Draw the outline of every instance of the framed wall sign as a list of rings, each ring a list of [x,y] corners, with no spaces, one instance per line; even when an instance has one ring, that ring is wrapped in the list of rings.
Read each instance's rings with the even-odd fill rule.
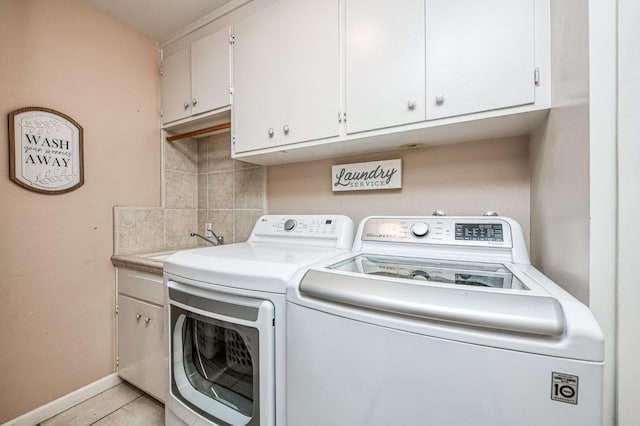
[[[402,188],[402,159],[388,160],[338,165],[332,166],[332,191],[336,192],[349,191],[395,189]]]
[[[9,113],[10,178],[15,183],[25,188],[39,193],[52,194],[58,194],[72,191],[84,184],[83,166],[83,129],[77,122],[67,115],[51,109],[38,107],[29,107],[15,110]]]

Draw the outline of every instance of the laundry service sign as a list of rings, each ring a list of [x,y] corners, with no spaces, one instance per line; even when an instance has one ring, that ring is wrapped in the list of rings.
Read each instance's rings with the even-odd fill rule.
[[[388,160],[338,165],[332,166],[332,188],[333,192],[346,191],[376,190],[391,189],[397,189],[402,187],[402,164],[401,159]]]
[[[84,183],[83,170],[83,128],[70,117],[52,109],[37,107],[29,107],[12,111],[9,115],[10,177],[15,183],[29,190],[41,193],[54,194],[65,193],[78,188]]]

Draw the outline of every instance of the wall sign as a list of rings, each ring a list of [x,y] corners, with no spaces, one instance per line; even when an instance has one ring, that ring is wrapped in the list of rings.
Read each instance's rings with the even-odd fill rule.
[[[370,190],[393,189],[402,188],[402,163],[400,159],[389,160],[348,164],[338,165],[332,166],[332,188],[333,192],[344,191]]]
[[[84,183],[83,166],[83,129],[78,123],[68,116],[52,109],[37,107],[30,107],[15,110],[9,113],[10,177],[15,183],[25,188],[39,193],[54,194],[66,193],[75,190]]]

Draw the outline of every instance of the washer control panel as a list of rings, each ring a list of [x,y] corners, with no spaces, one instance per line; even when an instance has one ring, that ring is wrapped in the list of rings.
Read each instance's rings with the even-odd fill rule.
[[[419,238],[425,237],[429,235],[431,228],[429,224],[424,222],[415,222],[411,227],[411,234],[416,237]]]
[[[441,244],[473,246],[511,247],[511,228],[508,220],[497,217],[454,217],[429,216],[425,217],[371,217],[364,223],[360,237],[362,241],[378,241],[390,243]]]

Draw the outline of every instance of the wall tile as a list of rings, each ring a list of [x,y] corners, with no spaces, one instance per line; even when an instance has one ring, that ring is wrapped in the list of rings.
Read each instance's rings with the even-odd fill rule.
[[[197,212],[197,225],[196,229],[191,232],[196,232],[202,235],[205,235],[204,227],[206,222],[208,222],[208,216],[207,218],[208,211],[200,208]],[[193,236],[195,244],[193,245],[204,246],[208,244],[201,239]]]
[[[260,210],[234,210],[234,242],[242,242],[247,240],[251,233],[255,224],[259,217],[266,213],[262,209]]]
[[[265,204],[265,167],[261,167],[234,171],[234,203],[233,207],[237,209],[263,209]]]
[[[188,172],[196,173],[197,169],[198,149],[199,145],[196,139],[185,139],[166,143],[165,144],[165,170]]]
[[[207,221],[212,224],[213,229],[216,234],[220,236],[223,236],[225,240],[225,244],[234,243],[233,214],[233,210],[207,210],[208,216]]]
[[[204,235],[204,223],[211,222],[217,235],[224,235],[226,243],[246,241],[256,221],[265,211],[266,168],[231,159],[230,133],[226,132],[199,139],[188,139],[164,144],[165,208],[114,208],[114,253],[130,253],[170,248],[191,247],[207,243],[189,235],[193,231]]]
[[[189,208],[196,209],[198,205],[197,176],[195,173],[190,173],[167,171],[165,173],[165,208]]]
[[[208,152],[208,172],[221,171],[229,171],[234,169],[234,161],[231,157],[231,149],[230,132],[226,132],[210,136],[207,142]]]
[[[249,168],[255,168],[256,166],[256,164],[251,163],[242,161],[240,160],[234,160],[234,170]]]
[[[234,176],[234,172],[228,171],[229,172],[210,173],[207,175],[208,189],[208,209],[229,209],[233,208],[234,204],[233,198],[234,194],[234,184],[233,180]]]
[[[195,139],[198,141],[197,146],[197,172],[200,174],[208,172],[208,148],[210,141],[210,137]]]
[[[146,251],[151,251],[164,248],[164,211],[160,208],[114,207],[114,254],[122,254]]]
[[[167,248],[195,246],[194,237],[190,237],[190,232],[197,232],[197,209],[165,209],[165,245]]]
[[[208,209],[208,186],[207,184],[208,178],[207,174],[197,174],[197,208],[200,209]]]

